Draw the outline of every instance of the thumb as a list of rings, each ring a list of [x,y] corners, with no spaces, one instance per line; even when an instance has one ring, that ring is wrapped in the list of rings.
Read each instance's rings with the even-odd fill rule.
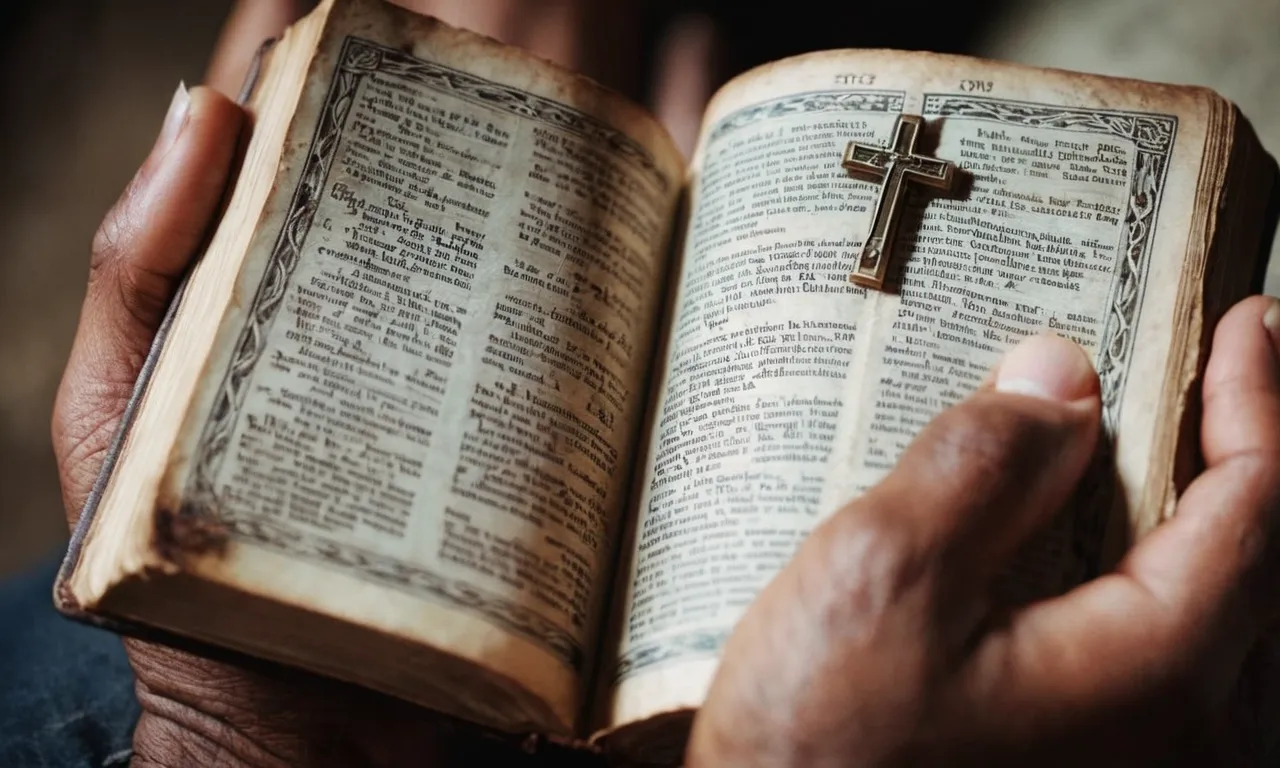
[[[87,497],[173,292],[213,220],[234,162],[244,114],[234,102],[205,86],[189,91],[179,88],[155,146],[95,237],[90,262],[90,277],[78,330],[55,402],[52,435],[68,514],[74,517]]]
[[[991,376],[991,384],[931,421],[904,453],[892,472],[844,515],[855,525],[858,518],[877,515],[892,518],[904,531],[925,570],[941,582],[985,594],[990,582],[1006,565],[1017,549],[1060,509],[1081,478],[1096,445],[1100,419],[1099,383],[1088,357],[1077,345],[1053,334],[1031,337],[1009,352]]]
[[[905,452],[889,476],[815,529],[794,557],[753,603],[727,642],[718,674],[693,732],[689,765],[835,765],[814,755],[840,756],[840,764],[881,764],[918,725],[942,665],[964,650],[984,616],[993,580],[1020,544],[1061,506],[1081,476],[1094,449],[1099,423],[1099,385],[1088,359],[1078,346],[1055,336],[1039,336],[1012,350],[993,375],[993,384],[935,418]]]
[[[686,157],[692,157],[705,108],[714,89],[719,58],[717,31],[712,19],[702,15],[684,15],[675,19],[661,41],[657,52],[652,99],[654,112],[670,133]]]

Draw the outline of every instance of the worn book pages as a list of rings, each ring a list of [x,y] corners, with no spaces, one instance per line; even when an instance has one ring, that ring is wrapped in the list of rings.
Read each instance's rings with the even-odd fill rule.
[[[177,630],[260,655],[323,669],[489,725],[571,734],[593,655],[644,398],[652,341],[666,278],[667,241],[684,169],[682,157],[655,121],[619,97],[519,52],[371,0],[323,4],[305,24],[325,26],[301,89],[287,134],[260,129],[249,152],[271,193],[243,179],[231,204],[233,214],[260,198],[252,240],[240,251],[217,247],[245,230],[221,229],[180,313],[152,388],[167,400],[144,407],[135,430],[153,444],[129,448],[103,506],[153,499],[132,525],[139,558],[151,557],[158,539],[162,561],[138,564],[233,589],[355,627],[330,649],[310,619],[299,619],[309,638],[265,636],[288,628],[213,626],[199,615],[184,615]],[[427,653],[380,660],[368,638],[389,637]],[[103,595],[120,576],[88,570],[79,587]],[[278,92],[269,109],[288,115]]]
[[[882,477],[914,434],[935,414],[977,387],[1002,352],[1028,334],[1049,329],[1078,341],[1093,358],[1101,376],[1106,425],[1119,438],[1114,459],[1129,520],[1157,519],[1172,489],[1145,482],[1152,461],[1168,461],[1178,426],[1160,422],[1156,403],[1185,382],[1165,376],[1183,319],[1175,315],[1186,265],[1203,259],[1203,218],[1196,224],[1197,201],[1212,192],[1200,172],[1221,100],[1207,91],[1092,78],[953,57],[846,50],[799,57],[754,70],[723,88],[707,112],[690,176],[692,200],[662,382],[622,582],[629,585],[616,608],[618,647],[601,720],[605,727],[641,722],[669,725],[662,716],[701,704],[724,641],[744,609],[818,521]],[[913,200],[913,217],[903,225],[887,292],[869,292],[849,282],[879,188],[849,177],[839,165],[847,141],[889,145],[897,116],[903,112],[924,115],[932,134],[926,152],[957,163],[968,180],[957,195]],[[1070,567],[1099,555],[1080,546],[1099,539],[1101,519],[1066,519],[1023,567],[1022,580],[1058,587]],[[652,747],[655,734],[640,726],[614,735],[633,749]]]
[[[1045,328],[1080,341],[1099,367],[1115,480],[1085,484],[1086,515],[1065,515],[1008,575],[1014,592],[1055,591],[1099,568],[1107,520],[1121,543],[1167,515],[1185,459],[1195,379],[1215,307],[1241,292],[1248,272],[1206,255],[1256,241],[1272,167],[1231,106],[1207,91],[1108,80],[928,54],[838,51],[783,61],[736,79],[713,100],[690,169],[656,121],[616,95],[517,51],[373,0],[325,0],[275,47],[253,102],[254,135],[221,223],[189,280],[140,388],[141,403],[92,497],[58,586],[58,605],[71,614],[216,645],[366,685],[486,727],[571,737],[590,719],[624,755],[677,758],[691,711],[702,702],[721,647],[739,616],[817,522],[883,476],[920,426],[977,386],[1004,348]],[[886,144],[901,113],[923,114],[929,131],[921,151],[959,164],[963,183],[953,196],[911,196],[884,293],[849,282],[879,189],[839,167],[846,142]]]

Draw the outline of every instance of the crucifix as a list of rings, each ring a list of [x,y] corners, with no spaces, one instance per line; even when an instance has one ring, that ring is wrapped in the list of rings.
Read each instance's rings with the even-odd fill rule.
[[[909,181],[949,191],[953,184],[955,165],[947,161],[916,154],[916,146],[924,125],[923,117],[903,114],[899,117],[891,146],[887,147],[849,142],[841,165],[851,173],[871,177],[881,182],[880,196],[873,213],[873,223],[851,278],[854,283],[875,289],[882,289]]]

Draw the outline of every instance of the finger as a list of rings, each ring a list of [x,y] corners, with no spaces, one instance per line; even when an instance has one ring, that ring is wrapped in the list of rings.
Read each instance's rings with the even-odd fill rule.
[[[224,23],[206,73],[205,83],[228,97],[234,97],[242,86],[254,56],[264,41],[280,35],[286,28],[315,4],[312,0],[238,0]]]
[[[720,673],[708,697],[710,715],[700,716],[692,754],[749,755],[754,764],[786,761],[772,750],[788,750],[797,745],[775,734],[793,729],[806,735],[800,751],[816,744],[849,755],[878,755],[903,728],[916,727],[922,714],[919,693],[933,688],[937,673],[968,647],[985,612],[989,582],[1027,534],[1061,505],[1084,470],[1095,443],[1099,419],[1099,382],[1081,348],[1057,336],[1031,338],[1008,354],[993,377],[993,385],[939,416],[924,429],[884,480],[816,529],[792,560],[751,605],[726,645]],[[742,730],[737,723],[716,720],[725,713],[766,726]],[[848,699],[849,689],[872,694],[864,699]],[[754,672],[756,668],[768,669],[767,681]]]
[[[899,460],[892,473],[854,505],[850,525],[866,514],[886,517],[907,531],[919,556],[943,582],[984,593],[986,586],[1030,535],[1058,511],[1079,480],[1095,447],[1100,413],[1099,384],[1089,360],[1078,346],[1058,336],[1046,335],[1030,338],[1009,353],[994,375],[994,385],[940,415],[926,427]]]
[[[1138,545],[1122,567],[1122,571],[1142,585],[1177,618],[1178,623],[1190,636],[1210,632],[1231,647],[1231,658],[1241,659],[1260,629],[1276,617],[1280,569],[1280,540],[1276,525],[1280,504],[1280,302],[1257,296],[1234,307],[1219,323],[1204,379],[1201,442],[1206,469],[1184,492],[1173,519]]]
[[[153,150],[105,220],[94,241],[89,284],[76,337],[55,405],[52,435],[69,515],[77,513],[88,491],[173,290],[200,243],[219,204],[236,150],[244,114],[237,105],[210,88],[179,89]]]
[[[222,195],[243,120],[243,110],[224,96],[203,86],[188,92],[180,86],[155,146],[122,196],[105,217],[92,245],[87,309],[94,309],[92,330],[116,331],[136,351],[145,351],[150,342],[141,331],[154,333],[175,285],[204,234]]]
[[[485,3],[477,3],[472,0],[391,0],[396,4],[420,14],[433,16],[452,26],[459,27],[514,45],[523,45],[528,31],[518,21],[524,9],[520,0],[490,0]],[[552,17],[562,17],[566,10],[563,3],[557,3],[550,10]],[[558,63],[567,66],[570,62],[562,58],[553,58]],[[535,13],[542,11],[540,6],[531,10]],[[561,57],[566,56],[565,52],[558,52]]]
[[[1234,687],[1238,671],[1265,618],[1274,615],[1277,559],[1274,523],[1280,491],[1280,376],[1275,330],[1280,319],[1274,300],[1257,298],[1234,307],[1218,325],[1204,382],[1203,451],[1208,468],[1184,493],[1174,518],[1139,543],[1114,573],[1085,585],[1060,598],[1031,606],[1017,614],[1007,628],[989,636],[974,657],[962,699],[985,702],[973,719],[956,727],[998,729],[1012,741],[1022,732],[1044,740],[1053,729],[1062,734],[1064,749],[1081,727],[1117,744],[1152,744],[1151,739],[1191,748],[1170,735],[1197,738]]]
[[[714,76],[718,59],[716,29],[712,20],[704,15],[691,15],[676,18],[661,42],[658,50],[653,100],[655,114],[675,140],[680,150],[688,157],[693,154],[704,110],[714,88]]]
[[[481,3],[473,0],[392,0],[418,13],[436,17],[453,26],[461,27],[525,49],[572,71],[578,72],[632,96],[638,90],[644,17],[642,5],[633,0],[604,2],[589,0],[549,0],[533,3],[522,0],[487,0]]]

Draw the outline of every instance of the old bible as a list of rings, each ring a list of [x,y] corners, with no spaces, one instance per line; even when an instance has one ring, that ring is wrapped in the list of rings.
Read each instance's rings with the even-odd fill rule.
[[[1101,375],[1108,469],[1010,576],[1029,590],[1061,590],[1106,567],[1110,555],[1163,520],[1196,459],[1196,389],[1215,318],[1258,285],[1274,216],[1275,166],[1236,107],[1211,92],[923,53],[832,50],[777,62],[733,79],[708,106],[695,156],[687,163],[654,118],[618,95],[512,48],[372,0],[327,0],[269,51],[249,103],[255,127],[222,217],[172,309],[56,584],[62,611],[126,631],[226,648],[366,685],[498,732],[550,734],[648,761],[675,756],[737,617],[817,522],[881,478],[923,423],[976,388],[1001,353],[1026,335],[1053,330],[1086,348]],[[842,162],[886,163],[907,114],[920,116],[910,143],[919,176],[934,158],[955,165],[949,189],[909,184],[898,198],[881,283],[855,280],[888,182],[851,172]]]

